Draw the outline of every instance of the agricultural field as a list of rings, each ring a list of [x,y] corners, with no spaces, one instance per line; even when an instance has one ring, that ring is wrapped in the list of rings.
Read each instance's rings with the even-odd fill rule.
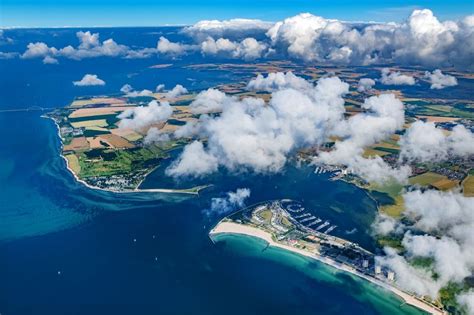
[[[81,169],[80,165],[79,160],[75,154],[68,154],[64,156],[67,159],[69,168],[76,174],[79,174]]]
[[[463,182],[462,184],[463,188],[463,192],[466,197],[474,197],[474,176],[473,174],[469,174]]]
[[[420,175],[412,177],[409,180],[410,184],[413,185],[427,186],[432,185],[438,181],[442,180],[446,180],[447,178],[446,176],[442,175],[432,172],[427,172]]]

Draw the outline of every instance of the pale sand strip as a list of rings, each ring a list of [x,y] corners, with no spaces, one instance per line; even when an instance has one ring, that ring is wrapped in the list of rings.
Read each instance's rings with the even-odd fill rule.
[[[320,256],[314,252],[314,254],[294,247],[279,243],[273,240],[270,234],[257,228],[246,225],[230,222],[220,222],[215,228],[210,231],[210,235],[225,234],[241,234],[256,237],[266,241],[269,245],[287,250],[320,261],[337,269],[348,272],[371,282],[379,286],[392,292],[401,298],[405,303],[416,307],[428,313],[437,315],[446,314],[446,313],[424,302],[417,298],[375,278],[369,277],[359,272],[355,269],[347,265],[343,265],[328,258]]]

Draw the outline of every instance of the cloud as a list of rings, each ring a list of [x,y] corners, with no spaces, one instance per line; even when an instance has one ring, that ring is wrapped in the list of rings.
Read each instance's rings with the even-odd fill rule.
[[[45,43],[41,42],[38,42],[34,43],[30,43],[27,45],[27,49],[21,56],[21,58],[36,58],[38,57],[43,58],[50,54],[53,55],[57,53],[57,49],[53,47],[54,48],[49,48]]]
[[[140,106],[125,110],[124,112],[117,116],[120,120],[118,124],[119,128],[127,129],[131,129],[140,131],[154,124],[166,121],[172,115],[173,109],[168,102],[162,102],[158,103],[155,99],[146,106]]]
[[[466,308],[467,312],[467,314],[471,315],[474,314],[474,290],[472,289],[470,289],[470,290],[457,296],[457,302]]]
[[[13,52],[1,52],[0,50],[0,60],[3,59],[10,59],[15,58],[18,54],[19,53]]]
[[[395,271],[397,283],[405,289],[421,295],[428,295],[435,299],[440,289],[450,283],[461,283],[474,272],[474,222],[474,204],[470,198],[456,192],[443,192],[432,190],[423,191],[416,190],[403,193],[404,202],[406,209],[403,214],[412,222],[410,226],[405,226],[408,230],[403,237],[402,244],[405,249],[403,256],[390,249],[385,249],[387,256],[378,259],[382,264]],[[421,268],[414,268],[409,263],[415,258],[430,258],[433,262],[429,270]],[[414,235],[411,230],[416,231]]]
[[[228,192],[226,197],[222,198],[212,198],[211,205],[210,209],[204,211],[209,215],[221,215],[226,214],[236,209],[243,207],[245,201],[250,195],[251,191],[247,188],[239,188],[234,192]]]
[[[451,282],[461,283],[467,277],[471,275],[474,270],[474,254],[467,253],[463,251],[474,249],[474,246],[465,246],[465,244],[461,244],[454,238],[444,236],[439,238],[429,235],[414,235],[407,233],[404,238],[402,243],[407,252],[405,255],[412,257],[418,257],[433,258],[433,263],[432,267],[434,271],[438,275],[437,282],[444,286]]]
[[[127,94],[131,92],[132,90],[133,92],[133,88],[130,84],[126,84],[122,86],[120,90],[122,93]]]
[[[101,43],[98,33],[82,32],[76,33],[80,44],[76,49],[70,45],[60,49],[49,47],[43,42],[30,43],[22,58],[64,57],[79,60],[79,59],[106,56],[129,58],[148,58],[158,53],[170,55],[174,57],[190,52],[201,50],[204,55],[222,55],[227,57],[251,60],[270,54],[283,58],[290,58],[315,63],[353,65],[387,64],[410,65],[430,67],[455,67],[459,69],[474,69],[474,16],[468,16],[459,21],[440,21],[429,9],[414,10],[404,23],[350,23],[304,13],[273,23],[258,20],[238,19],[219,21],[201,21],[191,26],[183,28],[182,32],[191,38],[192,44],[173,42],[161,36],[156,47],[146,47],[134,50],[109,39]],[[229,49],[236,46],[235,50]]]
[[[431,85],[430,88],[433,89],[443,89],[447,87],[455,86],[458,84],[457,79],[453,76],[445,74],[442,73],[441,70],[437,69],[430,73],[426,70],[424,77],[428,80]]]
[[[60,49],[54,47],[50,47],[45,43],[41,42],[31,43],[27,44],[27,50],[20,57],[25,59],[34,58],[47,58],[45,57],[54,58],[63,57],[76,60],[80,60],[86,58],[102,57],[103,56],[111,57],[124,56],[128,53],[129,49],[127,46],[117,44],[113,39],[108,39],[100,43],[98,33],[91,34],[89,31],[85,32],[80,31],[75,34],[79,41],[79,46],[75,48],[69,45]]]
[[[211,110],[218,109],[223,111],[219,116],[202,115],[197,124],[187,128],[197,133],[199,137],[208,139],[207,146],[205,153],[213,157],[218,165],[223,166],[232,171],[241,171],[250,170],[263,173],[280,171],[287,161],[287,156],[299,148],[322,144],[328,135],[329,130],[343,119],[344,109],[344,100],[342,96],[348,92],[348,85],[336,77],[320,79],[317,85],[307,91],[301,91],[293,89],[284,89],[273,93],[269,103],[266,107],[264,101],[258,98],[245,98],[241,100],[233,97],[228,97],[217,91],[211,90],[201,94],[193,106],[201,112],[206,112],[210,110],[205,100],[212,100]],[[192,161],[192,157],[187,157],[187,152],[183,152],[181,159],[187,161]],[[193,172],[193,167],[186,167],[186,171]],[[214,171],[218,168],[208,168],[207,171]],[[180,166],[178,161],[175,167]]]
[[[169,176],[178,177],[190,175],[196,177],[200,177],[208,174],[217,171],[218,167],[218,159],[204,150],[203,144],[199,141],[195,141],[190,144],[186,145],[182,153],[178,159],[172,163],[170,167],[166,169],[166,174]]]
[[[190,105],[190,109],[193,114],[204,114],[220,112],[222,111],[226,103],[230,102],[235,101],[235,99],[216,89],[210,88],[210,89],[200,92],[193,101]]]
[[[467,157],[474,154],[474,134],[463,126],[459,125],[455,126],[448,136],[440,129],[436,128],[435,124],[430,122],[416,121],[408,128],[406,132],[401,138],[399,142],[400,146],[400,159],[412,161],[433,161],[446,160],[449,156],[462,157]]]
[[[129,84],[126,84],[121,87],[120,91],[126,95],[124,96],[131,97],[151,97],[153,96],[153,92],[149,90],[145,89],[144,89],[140,91],[135,91],[133,87]]]
[[[82,49],[88,49],[94,47],[96,47],[100,45],[99,38],[99,34],[97,33],[92,34],[90,31],[85,32],[81,31],[80,31],[76,33],[76,35],[80,42],[79,48]]]
[[[275,73],[269,73],[266,78],[260,74],[257,75],[257,77],[249,81],[247,85],[247,90],[259,91],[263,91],[272,92],[283,89],[291,88],[299,90],[309,90],[313,88],[313,85],[304,79],[295,75],[290,71],[286,73],[279,72]]]
[[[376,82],[372,79],[368,78],[363,78],[358,81],[357,91],[360,92],[367,92],[371,91]]]
[[[243,38],[251,36],[256,36],[265,32],[272,26],[272,23],[253,19],[233,19],[229,20],[206,20],[200,21],[193,25],[185,28],[183,32],[191,37],[201,41],[207,39],[208,37],[217,38],[227,37],[236,38]]]
[[[44,56],[43,63],[46,64],[58,64],[58,60],[57,59],[50,56],[46,56],[45,58]]]
[[[166,142],[170,141],[170,135],[166,133],[161,132],[161,130],[157,128],[153,127],[148,130],[148,131],[144,139],[144,144],[149,145],[149,144]]]
[[[335,134],[344,140],[336,142],[333,150],[328,152],[321,152],[315,160],[316,163],[323,163],[333,165],[345,165],[353,172],[370,182],[384,183],[390,180],[395,180],[399,182],[405,182],[410,174],[410,169],[406,166],[401,166],[398,168],[392,168],[379,157],[367,158],[362,157],[365,148],[387,138],[398,130],[401,129],[404,123],[404,112],[403,103],[392,94],[383,94],[366,99],[362,107],[366,112],[353,116],[347,120],[339,122]]]
[[[474,57],[474,23],[471,15],[460,22],[450,21],[440,22],[429,9],[414,10],[404,23],[381,23],[354,24],[331,19],[327,19],[307,13],[297,15],[276,23],[266,33],[273,47],[291,57],[308,61],[338,64],[367,65],[371,64],[392,63],[407,65],[440,66],[454,66],[460,68],[467,67],[472,68]]]
[[[157,51],[162,54],[167,54],[177,56],[181,55],[185,53],[190,50],[194,50],[195,48],[194,46],[178,43],[173,42],[169,41],[166,37],[161,36],[157,44]]]
[[[424,192],[416,190],[404,194],[403,197],[405,201],[406,209],[404,214],[416,221],[415,226],[420,229],[426,232],[447,231],[451,231],[454,227],[466,224],[467,225],[474,224],[474,204],[471,198],[465,197],[458,193],[447,192],[443,192],[431,190]]]
[[[376,256],[376,262],[378,265],[385,266],[391,269],[395,274],[396,279],[395,280],[398,285],[408,291],[416,293],[423,296],[427,296],[436,297],[442,285],[433,280],[433,273],[428,270],[417,268],[408,263],[406,259],[396,253],[396,251],[390,248],[385,248],[386,256]]]
[[[177,84],[173,89],[169,91],[165,94],[167,98],[176,98],[184,94],[188,94],[188,90],[181,85],[179,84]]]
[[[402,72],[396,71],[392,72],[387,68],[383,68],[381,72],[382,75],[380,79],[381,83],[387,85],[414,85],[415,83],[415,79],[411,76],[403,74],[400,73]]]
[[[194,114],[202,114],[198,121],[187,124],[176,131],[175,137],[194,137],[208,139],[207,147],[202,149],[205,153],[214,157],[218,164],[232,171],[277,172],[283,168],[289,155],[302,148],[321,145],[331,136],[339,136],[345,140],[337,142],[332,152],[321,152],[315,162],[348,166],[352,172],[356,173],[369,181],[384,182],[391,180],[405,182],[410,173],[409,166],[391,167],[379,157],[368,159],[362,157],[364,148],[386,138],[403,127],[404,119],[403,104],[391,94],[371,97],[365,101],[363,108],[367,112],[352,117],[346,121],[343,95],[348,94],[349,86],[336,77],[321,78],[315,86],[308,82],[289,73],[279,73],[266,77],[258,76],[249,83],[250,88],[274,91],[267,105],[262,99],[249,97],[241,99],[227,95],[214,89],[201,92],[190,106]],[[181,160],[192,161],[192,157],[186,157],[184,152]],[[222,114],[210,116],[206,114],[217,112]],[[184,168],[190,172],[192,176],[192,168]],[[180,166],[178,161],[174,167]]]
[[[156,92],[162,92],[164,90],[165,86],[164,84],[160,84],[156,86],[155,91]]]
[[[220,38],[216,40],[209,36],[206,40],[201,43],[201,51],[203,55],[219,55],[225,57],[236,58],[240,58],[246,60],[253,60],[261,57],[263,52],[267,49],[266,45],[260,42],[253,38],[246,38],[240,42],[234,42],[224,38]]]
[[[379,213],[376,218],[372,225],[372,227],[376,235],[380,235],[385,236],[391,234],[398,234],[402,233],[404,229],[404,225],[396,219],[382,213]]]
[[[99,79],[97,75],[93,74],[87,74],[79,81],[75,81],[72,83],[76,86],[102,86],[106,84],[104,80]]]

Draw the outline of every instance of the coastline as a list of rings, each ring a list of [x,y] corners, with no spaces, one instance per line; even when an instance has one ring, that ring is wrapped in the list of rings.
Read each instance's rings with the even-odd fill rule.
[[[232,222],[224,222],[220,221],[209,233],[212,241],[212,235],[225,234],[240,234],[258,238],[263,240],[271,246],[287,250],[300,255],[317,260],[336,269],[347,272],[366,280],[378,286],[390,291],[402,299],[406,303],[424,311],[430,314],[441,315],[446,313],[407,293],[393,286],[374,278],[369,277],[359,272],[355,269],[336,262],[331,259],[314,254],[308,252],[294,247],[279,243],[273,240],[271,234],[250,226],[245,225]]]
[[[45,115],[41,115],[42,118],[49,119],[53,122],[56,127],[57,135],[60,140],[61,145],[59,154],[61,158],[65,161],[66,168],[73,176],[76,181],[88,188],[101,191],[116,193],[156,193],[179,194],[198,195],[201,190],[209,186],[210,185],[200,187],[195,191],[190,191],[195,187],[188,189],[168,189],[164,188],[146,189],[140,189],[138,188],[145,179],[156,167],[149,171],[140,182],[135,189],[123,190],[115,190],[104,188],[102,188],[91,185],[82,179],[80,179],[76,173],[71,168],[67,159],[62,153],[63,145],[61,136],[60,132],[60,128],[57,122],[53,118],[48,116],[44,114]]]

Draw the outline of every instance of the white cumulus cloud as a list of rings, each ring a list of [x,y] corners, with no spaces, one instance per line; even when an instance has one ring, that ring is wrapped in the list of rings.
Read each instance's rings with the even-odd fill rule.
[[[458,84],[457,79],[453,76],[445,74],[442,73],[441,70],[437,69],[430,73],[426,70],[424,77],[428,80],[431,85],[430,88],[433,89],[443,89],[447,87],[455,86]]]
[[[467,157],[474,154],[474,134],[463,126],[459,125],[455,126],[449,135],[445,135],[443,131],[435,126],[435,124],[430,122],[416,121],[410,126],[400,140],[400,158],[412,161],[434,161],[445,160],[450,156],[463,157]]]
[[[102,86],[106,84],[105,81],[101,80],[97,75],[93,74],[85,74],[82,79],[78,81],[74,81],[73,84],[76,86]]]
[[[155,99],[146,106],[138,106],[132,109],[128,109],[121,113],[118,117],[120,120],[118,124],[119,128],[128,129],[138,130],[139,131],[154,124],[166,121],[172,115],[173,109],[168,102],[162,102],[158,103]]]
[[[415,81],[414,77],[407,75],[400,73],[402,72],[396,71],[391,71],[387,68],[383,68],[381,72],[381,75],[380,82],[386,85],[414,85]]]

